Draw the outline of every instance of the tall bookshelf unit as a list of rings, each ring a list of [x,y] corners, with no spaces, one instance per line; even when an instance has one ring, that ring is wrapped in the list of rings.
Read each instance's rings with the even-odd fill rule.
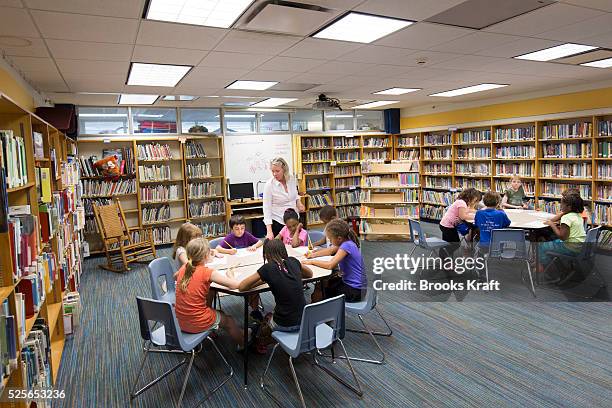
[[[593,162],[594,175],[593,180],[593,220],[594,224],[612,225],[612,115],[595,117],[593,121],[594,125]]]
[[[449,201],[452,202],[453,196],[453,163],[454,154],[452,133],[447,131],[438,131],[436,132],[427,132],[421,134],[421,145],[420,156],[421,170],[421,193],[422,205],[420,209],[420,218],[425,220],[436,221],[441,219],[445,207]]]
[[[50,125],[32,113],[22,108],[8,97],[0,93],[0,130],[11,130],[16,137],[23,138],[24,144],[27,181],[6,189],[9,207],[30,205],[30,213],[36,222],[32,234],[36,258],[30,266],[22,266],[21,275],[16,272],[17,259],[13,259],[13,242],[9,232],[0,232],[0,283],[0,302],[6,303],[2,321],[7,322],[5,312],[14,317],[16,326],[15,339],[16,356],[5,366],[9,369],[1,377],[0,392],[5,402],[8,388],[28,389],[28,368],[26,362],[29,353],[23,351],[28,345],[28,338],[36,328],[36,319],[43,319],[48,327],[50,344],[49,359],[45,367],[47,383],[37,385],[52,387],[56,381],[64,345],[64,317],[63,297],[66,291],[77,289],[81,270],[81,242],[79,210],[79,192],[75,182],[78,177],[78,167],[71,157],[76,154],[76,144]],[[21,284],[28,281],[32,275],[46,276],[39,304],[31,317],[24,316],[24,325],[18,318],[18,302],[17,297],[21,297]],[[44,236],[39,224],[47,211],[45,205],[63,209],[48,218],[56,227],[48,237]],[[48,169],[51,176],[50,183],[51,197],[49,203],[43,203],[42,189],[39,169]],[[41,259],[55,259],[56,268],[53,273],[42,266]],[[42,147],[35,158],[34,132],[42,138]],[[30,401],[21,401],[5,404],[14,407],[30,407]]]

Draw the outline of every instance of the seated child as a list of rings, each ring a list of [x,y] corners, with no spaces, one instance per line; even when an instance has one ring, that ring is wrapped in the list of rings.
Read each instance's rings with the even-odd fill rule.
[[[319,246],[326,244],[325,248],[318,249],[311,252],[309,251],[306,255],[307,258],[313,258],[322,256],[335,255],[337,248],[333,246],[327,237],[326,230],[326,226],[323,230],[325,237],[317,241],[312,243],[314,247]],[[320,209],[319,214],[320,220],[327,225],[330,221],[337,218],[337,213],[335,207],[330,205],[326,205]]]
[[[528,199],[525,194],[521,179],[518,175],[513,175],[509,187],[505,190],[504,195],[502,202],[502,208],[524,209],[528,209]]]
[[[293,209],[288,207],[283,216],[284,226],[275,238],[281,240],[286,245],[291,245],[293,248],[307,245],[308,236],[307,232],[299,221],[299,214]]]
[[[447,256],[452,256],[456,250],[460,245],[460,239],[458,229],[461,226],[468,230],[471,228],[465,222],[472,222],[476,211],[475,209],[481,199],[481,193],[474,188],[468,188],[459,193],[457,198],[446,210],[439,224],[439,227],[442,233],[442,239],[447,242],[451,243],[447,248],[443,248]]]
[[[173,258],[179,268],[185,265],[188,261],[185,248],[190,241],[197,238],[202,237],[202,230],[194,224],[188,222],[183,224],[182,224],[177,233],[176,239],[173,248]],[[174,275],[175,280],[177,278],[178,271]]]
[[[359,247],[359,240],[352,228],[344,221],[340,219],[334,219],[327,224],[326,233],[333,246],[338,248],[336,253],[331,260],[327,261],[312,259],[308,259],[301,262],[305,265],[312,265],[331,270],[339,266],[342,276],[337,276],[330,278],[327,285],[324,289],[324,297],[328,298],[343,294],[347,302],[357,302],[362,300],[367,287],[367,276],[364,267],[364,262]]]
[[[242,280],[239,287],[239,291],[245,291],[260,285],[265,282],[269,285],[275,300],[274,312],[272,316],[266,315],[266,321],[260,330],[260,336],[268,342],[271,331],[299,331],[303,310],[306,304],[304,296],[302,279],[312,277],[312,271],[307,267],[301,264],[296,258],[288,256],[285,245],[279,240],[274,240],[266,240],[263,246],[263,255],[265,264],[258,269],[255,273]]]
[[[227,276],[222,272],[205,267],[211,256],[211,252],[208,241],[203,238],[197,238],[190,241],[185,247],[187,262],[178,271],[175,309],[177,320],[182,331],[189,333],[198,333],[208,330],[215,330],[222,327],[240,347],[243,342],[242,333],[233,318],[220,311],[211,308],[210,284],[214,282],[232,289],[237,289],[240,283],[233,278],[233,272],[228,271]]]
[[[495,192],[487,192],[484,196],[483,200],[486,208],[477,211],[475,217],[475,226],[480,230],[480,237],[479,246],[481,250],[489,247],[491,234],[492,229],[500,229],[510,226],[511,222],[506,213],[502,210],[498,209],[499,204],[501,200],[499,193]]]
[[[256,238],[248,231],[246,231],[246,223],[243,216],[237,215],[232,215],[229,221],[229,226],[231,231],[217,247],[218,252],[226,254],[236,254],[237,249],[246,248],[250,251],[254,251],[264,243]]]
[[[552,261],[552,257],[547,252],[552,251],[570,255],[574,255],[580,252],[582,243],[584,243],[586,236],[583,219],[580,214],[584,211],[584,204],[582,199],[579,195],[571,194],[561,197],[561,210],[562,214],[559,225],[552,219],[547,220],[545,223],[550,226],[557,238],[556,240],[552,241],[543,242],[539,244],[539,254],[541,264],[537,266],[540,273],[544,270],[544,266]]]
[[[562,198],[571,195],[575,195],[579,197],[581,197],[580,192],[578,189],[574,188],[568,188],[562,192]],[[585,207],[581,214],[580,214],[584,221],[588,222],[590,215],[588,209]],[[564,214],[563,210],[561,210],[561,212],[550,219],[552,221],[556,223],[558,223],[561,219],[561,218]]]

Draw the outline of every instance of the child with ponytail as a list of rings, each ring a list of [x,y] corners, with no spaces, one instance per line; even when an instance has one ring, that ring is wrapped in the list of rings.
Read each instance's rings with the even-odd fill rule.
[[[347,302],[354,302],[361,301],[367,288],[367,276],[365,272],[363,259],[359,247],[360,247],[359,240],[352,228],[343,220],[338,219],[333,219],[326,225],[326,234],[332,245],[337,247],[337,251],[330,261],[326,261],[314,259],[308,259],[301,262],[305,265],[312,265],[331,270],[339,266],[342,277],[331,277],[326,287],[324,289],[324,297],[328,298],[344,294]]]
[[[179,270],[177,274],[177,284],[175,309],[178,322],[182,331],[189,333],[198,333],[209,330],[224,329],[238,345],[242,346],[243,340],[241,331],[233,318],[211,307],[212,301],[210,286],[212,282],[222,285],[231,289],[238,289],[240,282],[234,279],[232,271],[228,271],[227,276],[222,272],[210,269],[204,265],[211,259],[211,250],[207,240],[201,237],[190,240],[185,247],[187,262]]]

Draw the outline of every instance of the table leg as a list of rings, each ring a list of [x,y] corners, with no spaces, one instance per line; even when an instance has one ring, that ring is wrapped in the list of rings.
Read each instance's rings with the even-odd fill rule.
[[[248,385],[248,356],[249,352],[248,347],[248,316],[249,318],[248,309],[248,297],[244,295],[244,307],[243,340],[244,349],[243,352],[244,353],[243,358],[243,370],[244,388],[246,389]]]

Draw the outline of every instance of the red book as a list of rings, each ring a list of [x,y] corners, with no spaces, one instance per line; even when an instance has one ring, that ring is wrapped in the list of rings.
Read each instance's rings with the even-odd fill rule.
[[[49,241],[50,237],[50,230],[49,213],[47,212],[40,212],[39,215],[40,226],[41,232],[41,238],[43,243],[47,243]]]
[[[24,296],[25,310],[26,318],[31,318],[35,313],[34,309],[32,281],[28,279],[21,279],[17,286],[18,292],[22,293]]]

